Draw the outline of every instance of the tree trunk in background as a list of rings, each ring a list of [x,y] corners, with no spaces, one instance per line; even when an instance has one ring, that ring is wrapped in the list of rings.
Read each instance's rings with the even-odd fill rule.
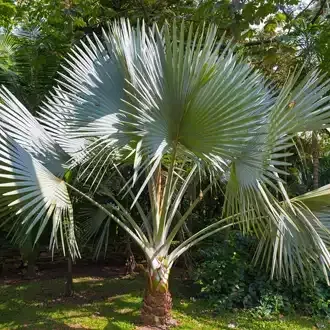
[[[129,235],[127,238],[126,253],[127,257],[126,262],[126,275],[131,275],[134,273],[136,266],[136,261],[133,253],[131,249],[131,243]]]
[[[169,268],[163,263],[156,261],[156,265],[150,266],[146,272],[147,282],[147,287],[145,291],[142,309],[141,314],[142,324],[149,326],[162,326],[171,324],[172,298],[168,288],[168,284]]]
[[[31,279],[36,277],[36,263],[37,255],[36,251],[32,250],[29,254],[27,258],[28,263],[27,266],[27,277]]]
[[[67,263],[68,269],[65,286],[65,296],[72,296],[73,292],[73,284],[72,267],[72,259],[69,255],[67,259],[68,265]]]
[[[313,132],[312,135],[312,149],[313,169],[313,188],[316,189],[319,187],[319,145],[318,141],[317,132]]]
[[[29,235],[20,248],[21,258],[22,256],[22,264],[24,269],[24,263],[27,263],[25,276],[29,279],[37,277],[36,276],[36,263],[39,253],[39,247],[37,243],[34,247],[31,235]]]

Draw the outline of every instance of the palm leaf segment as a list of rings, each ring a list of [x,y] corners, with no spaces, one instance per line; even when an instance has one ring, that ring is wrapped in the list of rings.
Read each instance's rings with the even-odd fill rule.
[[[239,213],[243,215],[251,203],[255,203],[259,199],[265,199],[264,195],[269,193],[266,184],[282,194],[283,190],[271,183],[279,181],[279,175],[286,175],[284,168],[289,164],[285,161],[285,157],[290,156],[286,151],[294,135],[298,132],[315,129],[317,127],[321,127],[329,122],[329,96],[325,96],[330,89],[329,81],[322,81],[324,77],[319,77],[318,72],[312,72],[303,80],[297,86],[296,83],[300,76],[300,72],[290,76],[280,92],[275,96],[274,101],[266,113],[264,125],[260,127],[258,136],[231,164],[231,178],[228,185],[226,210],[228,214]],[[250,156],[252,160],[247,159]],[[283,196],[286,199],[285,192]],[[235,208],[230,211],[229,208]]]
[[[272,274],[294,280],[294,275],[299,274],[305,278],[307,273],[313,274],[315,265],[319,264],[326,275],[330,264],[329,253],[329,234],[324,225],[329,218],[328,209],[311,209],[315,215],[305,206],[295,200],[289,200],[283,184],[287,163],[284,158],[290,155],[286,151],[296,133],[307,130],[313,130],[329,123],[329,97],[325,96],[329,90],[329,81],[324,81],[317,72],[312,72],[297,85],[301,72],[291,75],[271,105],[264,127],[260,127],[260,134],[256,140],[255,145],[251,144],[246,151],[231,164],[231,173],[226,192],[226,201],[223,215],[237,215],[234,219],[240,220],[245,231],[253,230],[259,234],[261,238],[256,260],[260,260],[272,269]],[[246,154],[254,155],[254,161],[250,162],[246,160]]]
[[[78,155],[83,158],[85,149],[88,144],[88,140],[85,138],[77,138],[70,136],[70,132],[68,131],[66,123],[68,122],[68,118],[70,118],[70,103],[67,102],[68,98],[62,91],[60,87],[57,87],[55,90],[56,98],[53,93],[46,97],[46,101],[41,108],[38,119],[40,123],[56,143],[71,157],[79,158]]]
[[[255,258],[256,260],[260,259],[266,266],[271,268],[273,274],[279,277],[283,277],[292,281],[296,281],[295,274],[299,274],[305,281],[308,275],[315,276],[315,265],[319,264],[326,277],[328,279],[330,238],[329,232],[330,226],[330,204],[329,200],[330,188],[330,184],[321,188],[297,197],[292,198],[290,206],[286,201],[281,203],[283,211],[280,215],[282,220],[277,226],[271,222],[267,222],[268,229],[259,233],[261,237]]]
[[[20,224],[18,232],[25,236],[19,237],[24,241],[26,234],[37,228],[35,238],[36,242],[52,218],[50,247],[54,249],[58,242],[58,234],[60,234],[62,246],[74,257],[79,254],[75,238],[72,206],[65,183],[62,179],[66,170],[63,164],[70,158],[28,111],[6,88],[2,87],[0,91],[0,119],[0,176],[1,180],[0,187],[3,191],[3,196],[1,213],[14,213],[14,216]]]

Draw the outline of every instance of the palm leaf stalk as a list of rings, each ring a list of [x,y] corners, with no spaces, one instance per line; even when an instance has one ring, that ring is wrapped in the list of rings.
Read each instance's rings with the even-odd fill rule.
[[[67,240],[68,252],[77,254],[68,188],[83,196],[107,215],[102,219],[114,221],[126,231],[145,254],[148,264],[146,274],[148,279],[142,311],[143,323],[150,325],[168,324],[171,317],[171,296],[167,285],[171,268],[177,259],[188,249],[207,237],[232,226],[237,226],[247,233],[254,232],[261,240],[255,259],[265,264],[273,275],[294,281],[309,276],[317,266],[326,274],[330,267],[329,242],[329,186],[293,199],[288,198],[284,183],[287,150],[297,132],[320,129],[330,124],[329,99],[327,95],[330,85],[318,71],[312,72],[298,83],[300,72],[291,74],[280,91],[272,90],[261,74],[235,55],[230,45],[223,47],[223,40],[218,40],[216,26],[200,27],[196,30],[190,25],[187,32],[185,24],[164,25],[160,30],[155,23],[150,29],[142,23],[133,28],[127,20],[112,23],[101,41],[97,36],[75,47],[69,55],[58,85],[42,107],[38,119],[34,119],[9,91],[2,88],[0,158],[3,195],[2,212],[17,214],[28,232],[38,224],[40,233],[51,218],[54,227],[50,246],[55,246],[57,235]],[[198,203],[224,179],[227,180],[224,210],[221,218],[188,238],[173,249],[171,244]],[[79,179],[88,183],[92,190],[101,190],[109,199],[109,203],[101,205],[92,198],[92,194],[83,192],[65,180],[69,160],[70,168],[79,167]],[[186,210],[182,210],[180,205],[191,182],[202,176],[208,176],[209,182]],[[132,205],[127,209],[105,180],[112,169],[123,179],[122,193],[131,198]],[[133,165],[133,174],[127,181],[121,173],[121,166],[129,162]],[[148,190],[149,209],[147,213],[140,203],[144,190]],[[141,223],[130,214],[133,206],[141,218]]]

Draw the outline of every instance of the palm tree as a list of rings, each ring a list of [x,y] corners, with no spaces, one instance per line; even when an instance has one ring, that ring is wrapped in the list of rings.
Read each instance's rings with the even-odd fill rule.
[[[172,301],[168,286],[170,271],[176,260],[187,250],[209,236],[232,226],[237,226],[247,233],[254,232],[261,240],[255,257],[270,269],[271,275],[293,280],[311,275],[317,266],[326,274],[330,267],[330,236],[326,227],[329,223],[329,186],[289,200],[284,181],[287,151],[292,144],[292,137],[298,132],[318,129],[330,123],[329,97],[325,96],[330,86],[318,72],[312,72],[298,83],[299,72],[290,76],[280,91],[273,90],[259,73],[236,56],[230,46],[223,47],[223,39],[218,42],[216,26],[200,27],[195,31],[193,26],[164,25],[160,30],[156,24],[149,29],[143,23],[134,28],[126,21],[112,23],[102,42],[96,36],[72,50],[58,86],[44,104],[37,119],[33,118],[24,106],[4,87],[1,92],[0,176],[4,181],[0,186],[4,190],[1,214],[16,213],[28,232],[38,224],[38,235],[42,232],[48,221],[52,219],[51,246],[55,246],[59,235],[73,258],[79,254],[75,240],[72,212],[68,189],[74,191],[96,206],[126,231],[145,254],[148,264],[146,271],[147,283],[142,310],[142,319],[145,324],[165,324],[170,321]],[[225,202],[222,217],[187,238],[173,249],[172,244],[191,213],[205,195],[222,186],[226,181]],[[185,211],[180,204],[191,183],[207,175],[208,182]],[[111,188],[111,177],[104,175],[113,171],[122,178],[122,193],[133,200],[127,209]],[[89,184],[90,192],[84,193],[67,180],[76,166],[79,171],[79,178]],[[93,199],[93,192],[101,190],[110,201],[102,206]],[[134,164],[131,177],[126,181],[121,168],[128,163]],[[132,218],[132,207],[139,214],[140,220]],[[148,195],[148,211],[142,205]]]

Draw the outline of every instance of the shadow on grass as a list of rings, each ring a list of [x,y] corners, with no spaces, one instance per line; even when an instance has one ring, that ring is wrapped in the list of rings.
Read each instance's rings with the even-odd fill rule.
[[[140,276],[134,279],[116,278],[106,278],[88,277],[75,279],[75,295],[69,298],[63,297],[62,293],[64,289],[64,280],[47,280],[16,285],[6,285],[0,286],[0,329],[86,329],[133,330],[139,322],[140,309],[144,286],[144,278]],[[271,323],[253,318],[250,314],[241,312],[237,315],[232,313],[212,314],[210,306],[206,303],[200,301],[194,302],[187,299],[187,289],[180,284],[173,282],[172,289],[174,296],[175,317],[182,323],[178,329],[191,330],[198,329],[229,329],[227,325],[233,321],[239,324],[239,328],[248,330],[263,329],[289,329],[300,330],[311,329],[313,324],[311,320],[305,319],[294,319],[287,318],[283,327],[284,320],[277,320]]]
[[[138,322],[138,318],[144,282],[143,278],[130,279],[77,278],[74,285],[75,293],[73,297],[63,297],[64,280],[51,280],[13,285],[5,285],[0,287],[0,329],[118,329],[134,329],[134,323]]]

